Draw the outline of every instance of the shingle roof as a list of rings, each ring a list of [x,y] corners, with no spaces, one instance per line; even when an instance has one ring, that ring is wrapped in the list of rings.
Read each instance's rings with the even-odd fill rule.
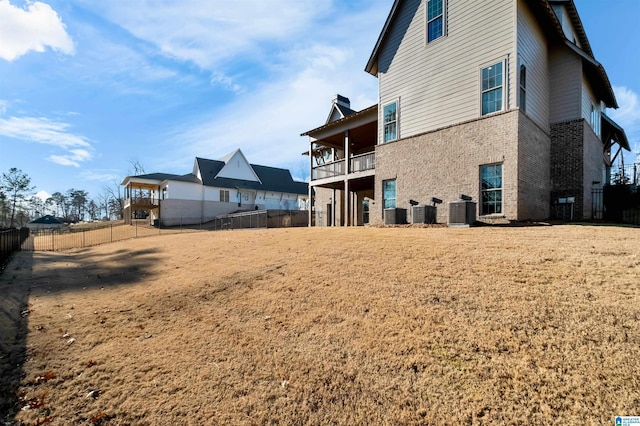
[[[308,184],[304,182],[298,182],[294,181],[288,169],[277,168],[251,164],[251,166],[257,175],[261,182],[221,177],[215,178],[225,164],[224,161],[196,158],[201,175],[203,185],[207,186],[225,188],[233,188],[279,192],[303,195],[308,193]]]
[[[30,222],[32,224],[63,224],[65,223],[61,220],[53,216],[49,215],[44,216]]]

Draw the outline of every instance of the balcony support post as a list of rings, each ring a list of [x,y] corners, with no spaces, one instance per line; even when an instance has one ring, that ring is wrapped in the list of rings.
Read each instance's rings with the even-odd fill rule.
[[[344,134],[344,144],[345,162],[344,169],[345,167],[344,182],[344,207],[345,215],[344,226],[351,226],[351,208],[349,186],[349,180],[348,176],[351,171],[350,162],[350,139],[349,130],[347,129]]]
[[[313,189],[311,183],[313,179],[313,141],[309,135],[309,172],[310,172],[308,188],[309,205],[308,214],[308,226],[311,227],[313,222],[312,221],[312,217],[314,209],[314,205],[315,201],[312,196]]]

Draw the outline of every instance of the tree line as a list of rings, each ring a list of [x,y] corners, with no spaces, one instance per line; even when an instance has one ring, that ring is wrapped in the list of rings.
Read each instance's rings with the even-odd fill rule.
[[[86,190],[71,188],[64,192],[55,192],[45,200],[35,195],[35,187],[31,185],[31,179],[25,172],[16,168],[10,168],[8,172],[2,174],[0,181],[0,228],[25,226],[29,222],[45,215],[51,215],[70,223],[88,220],[115,220],[122,219],[124,202],[120,185],[115,182],[109,186],[105,186],[100,194],[92,198]]]

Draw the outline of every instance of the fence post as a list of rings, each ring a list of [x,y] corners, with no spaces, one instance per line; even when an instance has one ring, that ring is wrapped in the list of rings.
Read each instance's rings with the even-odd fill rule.
[[[82,243],[81,247],[84,248],[85,244],[85,234],[86,230],[84,228],[82,231]]]
[[[51,250],[54,251],[55,251],[55,239],[54,235],[55,233],[55,229],[51,229],[51,242],[52,242],[51,246]]]
[[[113,242],[113,224],[110,224],[110,242]]]
[[[136,222],[135,229],[135,238],[139,237],[138,236],[138,222]]]

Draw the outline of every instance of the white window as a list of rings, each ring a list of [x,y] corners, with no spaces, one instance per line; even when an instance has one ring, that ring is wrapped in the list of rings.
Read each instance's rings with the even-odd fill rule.
[[[482,88],[482,115],[484,115],[503,110],[503,62],[499,62],[482,69],[481,74]]]
[[[392,208],[396,208],[396,179],[392,179],[388,180],[383,180],[383,201],[384,209]]]
[[[383,116],[384,138],[384,143],[398,139],[397,124],[397,102],[392,102],[392,103],[385,105],[383,109]]]
[[[526,113],[526,68],[525,64],[520,64],[519,87],[520,85],[519,102],[519,106],[522,111]]]
[[[600,115],[598,110],[595,105],[591,105],[591,115],[590,119],[591,123],[590,123],[595,134],[599,136],[600,136]]]
[[[498,214],[502,213],[502,164],[494,164],[490,165],[483,165],[480,172],[481,178],[481,215]]]
[[[444,15],[445,7],[445,0],[427,0],[427,42],[429,43],[443,36],[444,35],[445,19]]]
[[[220,202],[229,202],[229,190],[222,190],[221,188],[220,193]]]

